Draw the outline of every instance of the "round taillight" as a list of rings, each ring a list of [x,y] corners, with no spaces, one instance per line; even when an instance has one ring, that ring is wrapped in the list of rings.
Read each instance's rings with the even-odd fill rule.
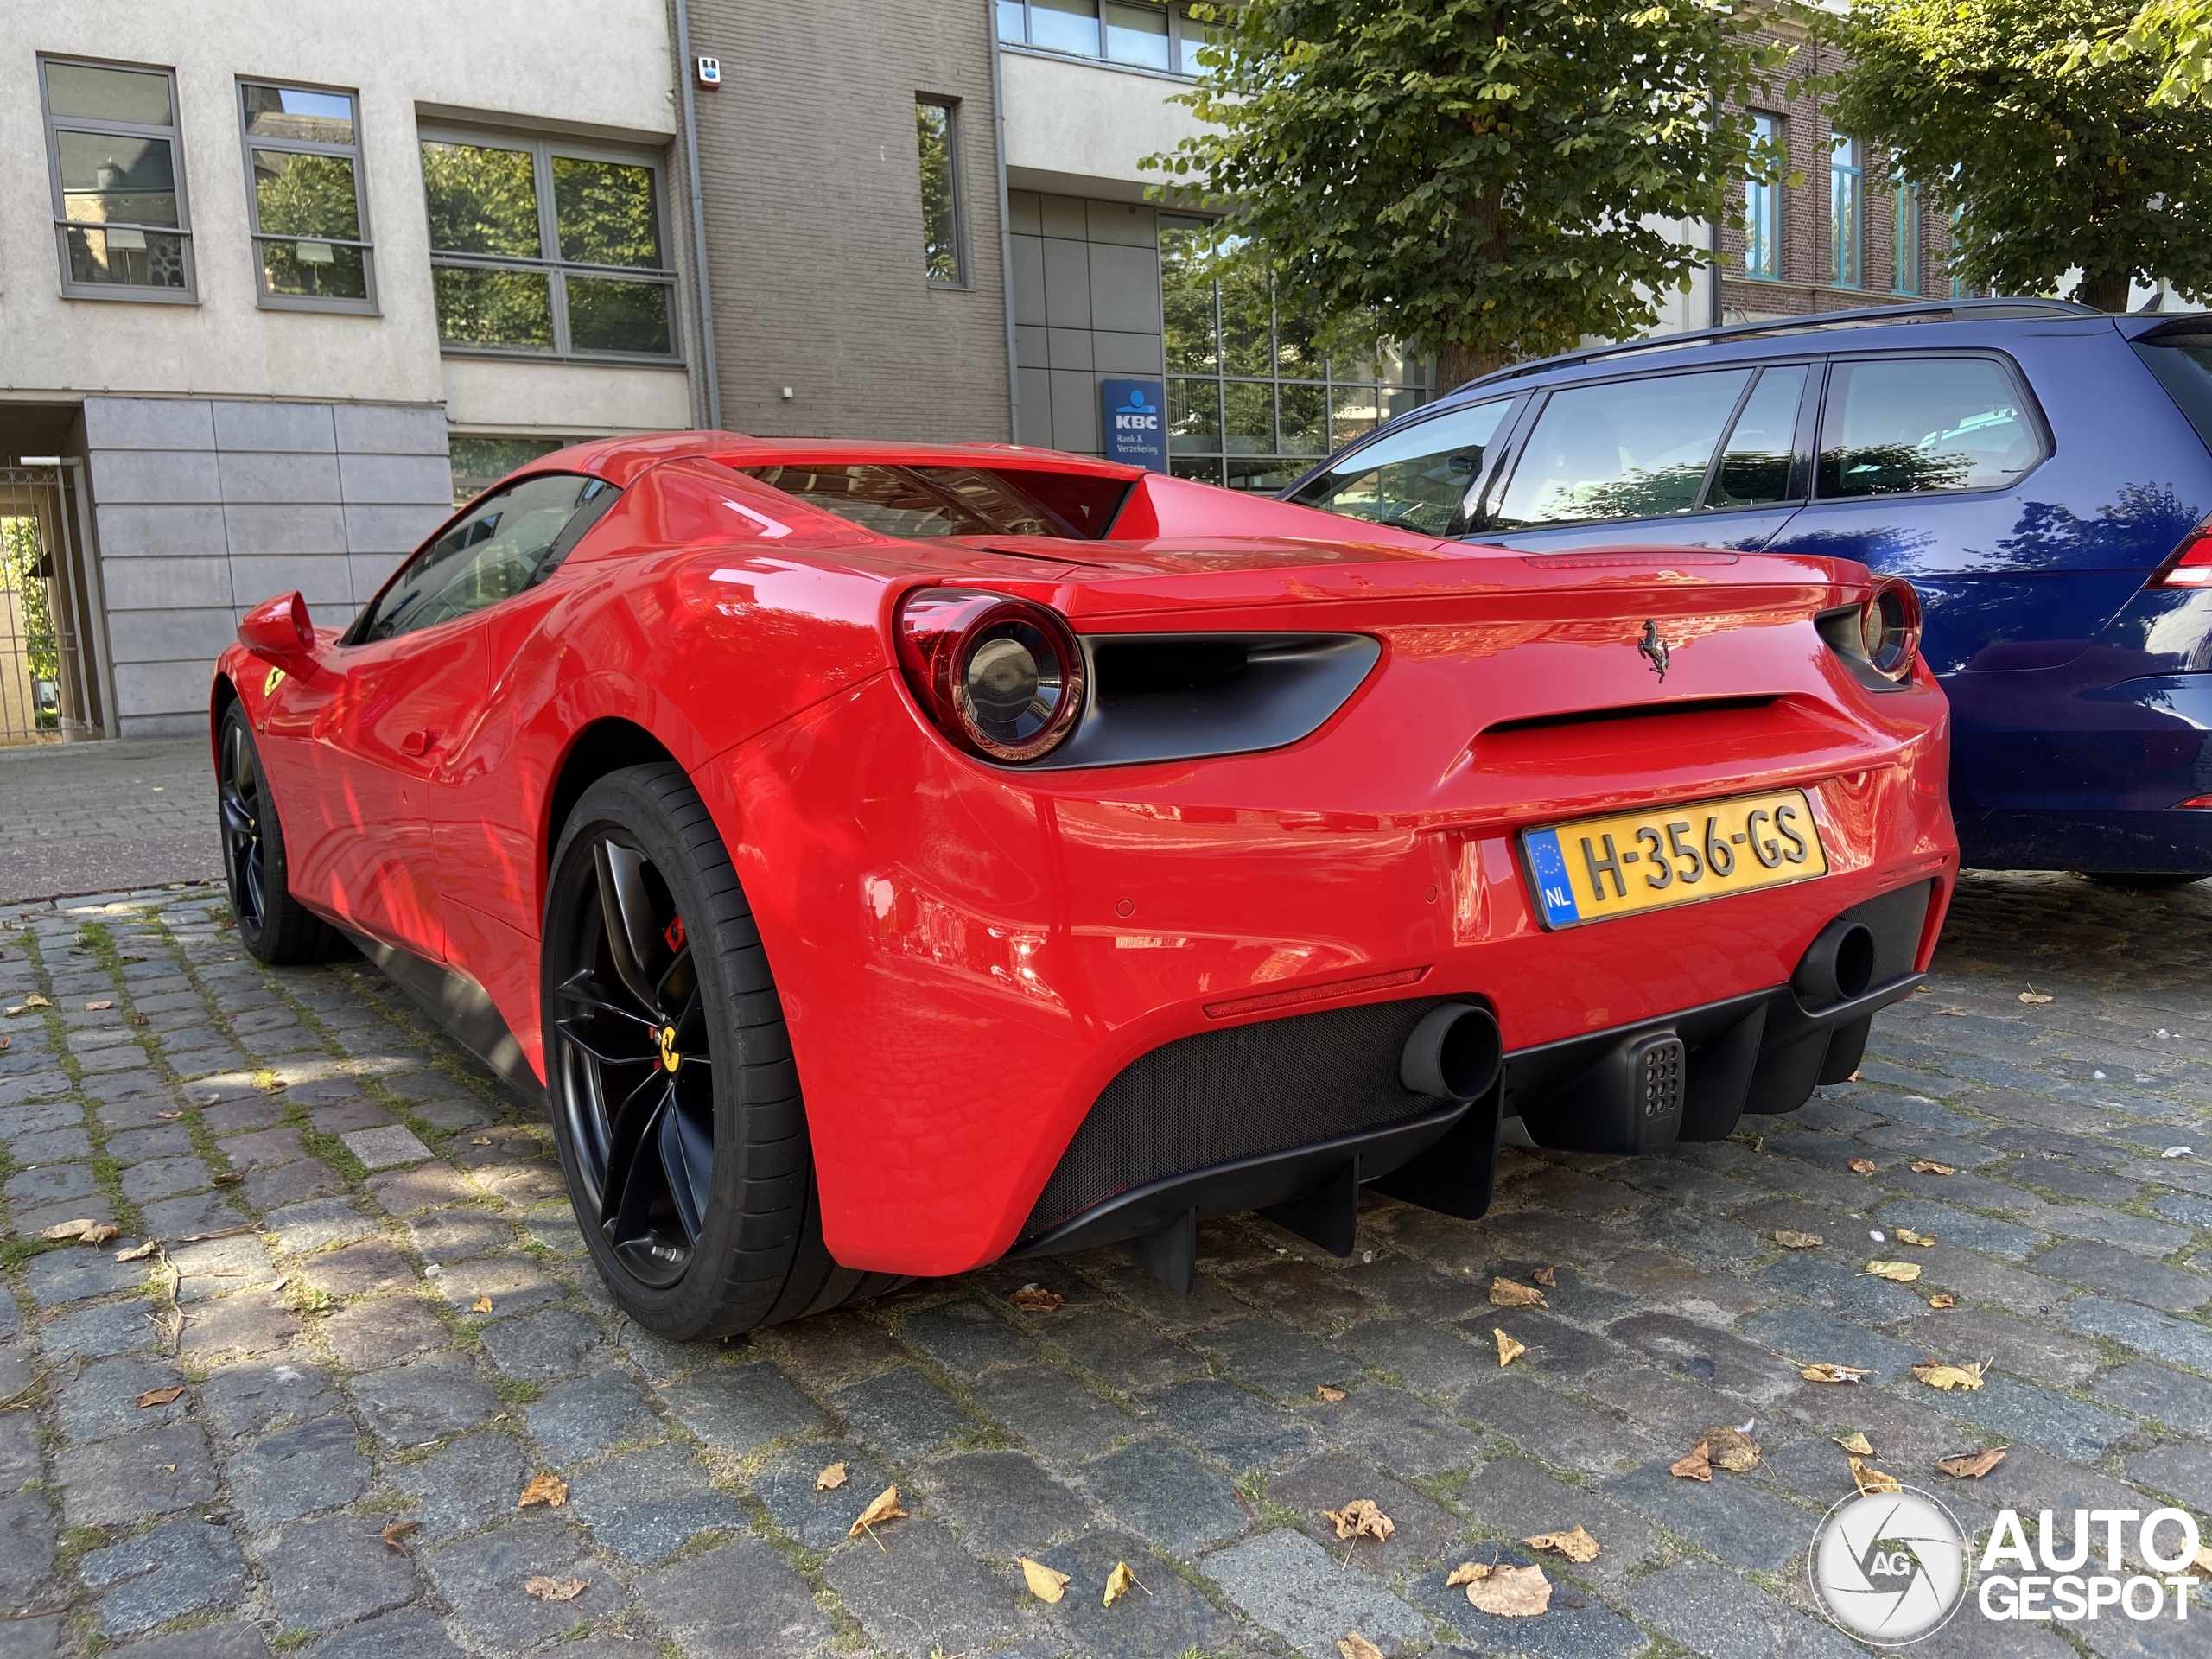
[[[1046,606],[996,594],[957,588],[923,588],[910,594],[899,609],[898,641],[901,663],[916,693],[934,721],[960,747],[991,760],[1018,765],[1039,759],[1065,741],[1080,716],[1084,694],[1084,659],[1074,636],[1065,620]]]
[[[1904,579],[1892,577],[1880,582],[1861,608],[1861,629],[1864,653],[1868,664],[1885,677],[1901,684],[1910,677],[1919,646],[1922,622],[1920,603],[1916,590]]]

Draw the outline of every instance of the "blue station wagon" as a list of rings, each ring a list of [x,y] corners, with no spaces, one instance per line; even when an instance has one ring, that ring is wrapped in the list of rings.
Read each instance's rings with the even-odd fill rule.
[[[1923,649],[1955,709],[1953,801],[1966,863],[1991,868],[2060,868],[2153,882],[2212,874],[2212,317],[2109,316],[2058,301],[2002,300],[1901,306],[1729,327],[1572,353],[1484,377],[1386,426],[1292,485],[1285,498],[1351,516],[1529,552],[1625,544],[1802,551],[1851,558],[1913,582],[1925,606]]]

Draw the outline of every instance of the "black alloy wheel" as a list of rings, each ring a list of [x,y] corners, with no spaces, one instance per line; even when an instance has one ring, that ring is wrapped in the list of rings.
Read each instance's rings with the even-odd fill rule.
[[[580,967],[563,980],[556,995],[569,1013],[556,1025],[567,1103],[592,1222],[627,1273],[645,1287],[664,1287],[678,1281],[690,1266],[712,1196],[715,1155],[713,1064],[694,951],[664,876],[619,830],[595,832],[589,845],[594,878]]]
[[[744,893],[710,814],[679,766],[658,762],[612,772],[585,788],[561,830],[552,862],[542,938],[541,1015],[550,1106],[571,1199],[593,1259],[619,1304],[644,1328],[674,1341],[715,1338],[825,1310],[896,1285],[898,1278],[840,1267],[823,1247],[805,1111],[779,995]]]
[[[257,959],[273,965],[315,962],[330,954],[338,942],[328,926],[298,904],[289,892],[283,826],[254,737],[241,706],[234,701],[226,709],[218,726],[216,778],[219,829],[229,900],[242,943]]]

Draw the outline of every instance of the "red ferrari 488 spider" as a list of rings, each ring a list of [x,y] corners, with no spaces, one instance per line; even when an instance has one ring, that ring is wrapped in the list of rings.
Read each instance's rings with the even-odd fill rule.
[[[1529,555],[1439,541],[1090,460],[1027,448],[770,441],[709,431],[574,448],[528,466],[451,519],[342,631],[313,627],[298,594],[259,607],[218,665],[210,710],[232,897],[243,939],[265,962],[310,960],[345,935],[518,1085],[547,1097],[571,1195],[599,1269],[641,1325],[677,1338],[725,1333],[826,1308],[896,1280],[1110,1243],[1187,1288],[1198,1219],[1253,1208],[1338,1253],[1350,1249],[1361,1185],[1463,1217],[1484,1211],[1502,1132],[1543,1147],[1631,1154],[1728,1135],[1743,1112],[1784,1113],[1855,1068],[1873,1013],[1919,983],[1955,878],[1944,700],[1917,655],[1913,590],[1845,561],[1680,548]]]

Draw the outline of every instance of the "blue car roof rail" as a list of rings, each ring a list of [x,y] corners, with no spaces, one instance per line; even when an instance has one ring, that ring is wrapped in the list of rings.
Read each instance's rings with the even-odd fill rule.
[[[1465,383],[1452,391],[1491,385],[1548,371],[1605,360],[1615,357],[1732,340],[1776,337],[1832,329],[1877,326],[1889,323],[2078,318],[2106,315],[2094,308],[2063,300],[2027,297],[1953,299],[1828,312],[1674,334],[1564,353],[1504,368]]]

